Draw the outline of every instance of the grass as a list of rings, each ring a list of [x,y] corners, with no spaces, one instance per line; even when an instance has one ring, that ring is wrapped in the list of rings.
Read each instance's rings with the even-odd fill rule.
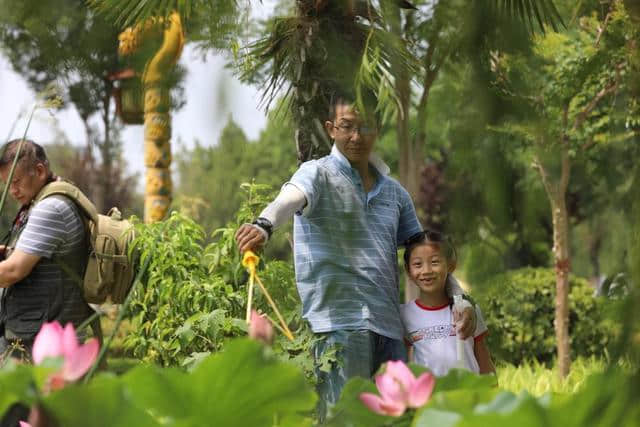
[[[590,358],[582,358],[572,361],[570,373],[564,380],[559,377],[557,367],[549,368],[535,361],[524,363],[519,366],[507,364],[498,365],[496,369],[500,388],[517,393],[524,390],[535,396],[540,396],[548,392],[557,393],[574,393],[582,387],[589,376],[593,374],[603,372],[607,366],[606,359],[592,357]]]

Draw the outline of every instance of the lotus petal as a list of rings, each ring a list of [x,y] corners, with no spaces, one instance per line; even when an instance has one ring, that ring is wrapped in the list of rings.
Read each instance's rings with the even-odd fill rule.
[[[419,376],[410,389],[407,403],[409,407],[416,408],[422,407],[424,405],[428,402],[432,394],[435,384],[435,378],[432,374],[427,372]]]
[[[381,406],[383,400],[378,396],[372,393],[362,393],[358,396],[363,403],[367,407],[374,412],[382,415],[386,415]]]
[[[99,346],[97,339],[92,338],[83,345],[78,347],[73,354],[66,357],[62,375],[65,381],[69,382],[77,380],[85,374],[96,360],[98,354]]]
[[[397,380],[406,390],[410,390],[411,386],[415,381],[415,377],[411,371],[404,362],[399,360],[397,361],[389,361],[386,366],[385,374],[389,375]]]
[[[63,333],[61,338],[62,342],[63,352],[65,356],[71,355],[77,350],[78,346],[78,341],[75,329],[72,323],[67,323],[64,328]]]
[[[381,375],[377,375],[375,378],[376,385],[380,394],[385,401],[401,402],[405,401],[409,390],[405,390],[401,384],[393,377],[387,374],[383,374]]]
[[[63,355],[63,347],[61,338],[63,333],[63,330],[60,324],[56,321],[49,323],[44,323],[37,335],[34,341],[32,356],[35,364],[40,364],[46,357],[58,357]]]

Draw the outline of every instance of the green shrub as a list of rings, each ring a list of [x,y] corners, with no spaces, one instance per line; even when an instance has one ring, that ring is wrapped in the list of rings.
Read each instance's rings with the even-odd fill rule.
[[[533,360],[549,365],[555,359],[556,347],[554,324],[555,296],[555,275],[552,270],[546,269],[525,268],[508,272],[489,279],[483,286],[483,292],[477,298],[484,315],[489,330],[488,344],[495,360],[519,365],[522,361]],[[570,302],[569,329],[572,358],[603,355],[610,338],[611,331],[603,319],[603,311],[600,305],[607,302],[593,296],[593,290],[586,280],[570,276]]]
[[[205,256],[209,253],[202,243],[204,234],[200,226],[184,215],[174,212],[165,222],[139,226],[136,243],[145,257],[151,257],[149,268],[135,292],[130,308],[131,328],[124,344],[137,358],[167,366],[181,364],[196,353],[215,351],[219,349],[225,338],[242,333],[244,324],[236,319],[242,317],[243,291],[234,285],[233,276],[241,273],[230,269],[223,269],[210,275]],[[229,258],[233,258],[233,254],[229,253]]]
[[[133,357],[165,366],[179,366],[192,367],[210,354],[223,348],[232,337],[245,336],[247,331],[245,323],[248,275],[240,263],[241,259],[233,236],[240,224],[250,221],[264,206],[270,195],[269,187],[253,184],[243,186],[246,199],[233,222],[213,233],[214,242],[205,246],[203,228],[186,215],[174,211],[163,223],[138,225],[138,236],[135,242],[145,257],[151,257],[149,268],[134,293],[129,313],[131,322],[123,344]],[[315,366],[310,349],[319,338],[312,333],[307,323],[301,319],[301,303],[296,289],[292,264],[280,261],[268,261],[263,256],[259,266],[259,275],[295,336],[291,342],[278,332],[273,347],[275,356],[282,360],[289,360],[301,367],[308,379],[313,383]],[[257,285],[254,292],[254,307],[272,318],[277,319]],[[321,370],[335,359],[335,355],[328,351],[319,362]]]

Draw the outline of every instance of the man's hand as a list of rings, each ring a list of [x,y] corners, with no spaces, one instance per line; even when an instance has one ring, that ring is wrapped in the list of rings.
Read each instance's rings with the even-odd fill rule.
[[[250,224],[243,224],[237,231],[235,235],[236,242],[241,253],[243,253],[248,250],[257,251],[262,248],[262,247],[266,241],[266,233],[257,226]]]
[[[475,310],[469,306],[464,308],[464,309],[461,315],[455,310],[453,310],[454,319],[456,326],[456,331],[460,336],[461,339],[466,339],[472,336],[475,330],[476,322]]]

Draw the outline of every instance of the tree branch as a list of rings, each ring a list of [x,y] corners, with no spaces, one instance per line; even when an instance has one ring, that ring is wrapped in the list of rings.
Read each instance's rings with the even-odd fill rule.
[[[602,36],[605,31],[611,16],[612,10],[615,2],[612,2],[610,6],[610,10],[607,14],[603,23],[602,26],[598,28],[598,32],[597,37],[595,43],[595,47],[598,47]]]
[[[539,157],[536,153],[533,160],[532,167],[537,170],[541,177],[543,184],[548,196],[553,204],[553,202],[555,199],[555,190],[551,182],[546,170],[540,161]]]
[[[596,95],[589,103],[577,116],[572,127],[572,130],[576,130],[580,126],[581,126],[586,119],[589,113],[593,111],[600,101],[608,95],[614,92],[618,89],[619,85],[619,74],[620,68],[622,64],[619,64],[616,68],[616,79],[608,85],[601,89]]]
[[[440,59],[435,64],[433,68],[431,66],[435,52],[435,42],[430,45],[426,55],[424,64],[426,72],[423,84],[423,90],[417,106],[418,118],[418,127],[420,130],[418,136],[419,141],[425,138],[420,134],[424,133],[426,109],[431,88],[438,75],[440,69],[447,59],[451,52],[451,49],[446,49]]]
[[[428,94],[430,88],[430,84],[428,82],[431,76],[431,66],[433,61],[433,57],[435,53],[437,39],[429,43],[428,49],[424,59],[425,75],[424,86],[421,98],[419,105],[424,105],[423,100],[425,97],[425,93]]]

